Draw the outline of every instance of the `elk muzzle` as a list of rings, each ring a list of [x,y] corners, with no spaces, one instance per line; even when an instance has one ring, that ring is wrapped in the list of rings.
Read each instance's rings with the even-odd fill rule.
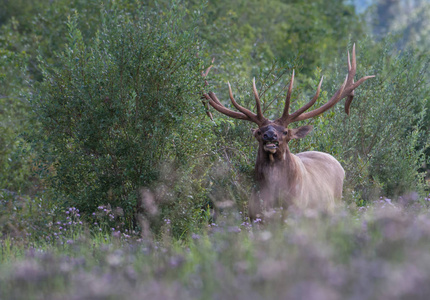
[[[276,153],[278,146],[279,148],[279,143],[278,136],[275,130],[269,130],[263,133],[263,147],[266,152],[269,152],[273,154]]]

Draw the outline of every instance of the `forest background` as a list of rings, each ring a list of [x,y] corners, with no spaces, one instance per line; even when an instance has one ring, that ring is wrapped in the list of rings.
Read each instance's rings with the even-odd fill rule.
[[[201,92],[211,90],[229,107],[226,81],[232,84],[235,96],[246,108],[254,109],[251,81],[254,76],[266,116],[274,118],[282,109],[290,74],[295,70],[296,80],[293,95],[293,109],[304,104],[314,93],[320,76],[324,75],[323,91],[316,106],[326,102],[343,81],[347,68],[347,52],[356,43],[358,68],[357,76],[377,75],[357,89],[349,117],[344,113],[342,102],[325,114],[306,123],[314,126],[313,134],[291,145],[292,153],[310,150],[328,152],[338,159],[346,171],[343,203],[354,213],[380,199],[406,206],[419,203],[423,209],[427,207],[430,131],[429,62],[430,4],[424,0],[399,0],[351,1],[331,0],[198,1],[54,0],[3,0],[0,5],[0,236],[4,260],[14,256],[9,250],[35,249],[76,241],[77,232],[65,234],[63,222],[72,216],[76,226],[87,235],[110,241],[114,236],[123,240],[147,238],[158,242],[167,238],[182,242],[197,236],[227,215],[243,226],[247,223],[247,202],[254,188],[253,171],[257,146],[250,132],[253,124],[228,118],[212,110],[213,121],[207,115],[207,106],[201,102]],[[212,64],[207,87],[200,73]]]

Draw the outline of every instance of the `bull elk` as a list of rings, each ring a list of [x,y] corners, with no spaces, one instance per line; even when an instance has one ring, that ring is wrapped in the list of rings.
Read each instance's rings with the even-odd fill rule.
[[[253,78],[253,91],[256,102],[256,114],[238,104],[234,99],[230,83],[228,83],[229,95],[232,104],[239,111],[234,111],[224,106],[213,92],[203,93],[203,96],[215,110],[229,117],[254,122],[259,128],[252,131],[259,144],[258,152],[255,167],[255,177],[260,189],[259,197],[254,194],[249,205],[249,215],[252,220],[260,214],[262,205],[265,209],[278,205],[288,206],[293,205],[299,208],[313,208],[326,211],[332,211],[336,201],[341,199],[345,173],[340,163],[331,154],[315,151],[309,151],[296,154],[291,153],[288,146],[289,141],[305,137],[313,128],[309,125],[296,128],[288,128],[290,124],[318,116],[331,108],[342,99],[347,97],[345,104],[345,112],[349,115],[350,106],[354,96],[354,90],[365,81],[375,76],[364,76],[354,83],[354,78],[356,71],[355,43],[352,52],[352,62],[348,51],[348,73],[344,82],[328,102],[316,109],[306,112],[317,100],[320,93],[323,77],[320,81],[314,97],[307,104],[290,114],[290,101],[294,79],[294,71],[293,71],[286,97],[285,106],[281,117],[273,121],[264,117],[262,112],[259,95]],[[211,68],[209,68],[201,75],[206,76]],[[259,204],[261,199],[263,205]]]

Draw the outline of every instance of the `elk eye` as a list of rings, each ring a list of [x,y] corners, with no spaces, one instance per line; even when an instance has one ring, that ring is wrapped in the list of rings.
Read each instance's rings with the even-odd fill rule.
[[[288,131],[286,129],[283,133],[283,135],[287,135],[288,133]]]
[[[261,135],[261,131],[260,130],[256,132],[258,133],[256,134]]]

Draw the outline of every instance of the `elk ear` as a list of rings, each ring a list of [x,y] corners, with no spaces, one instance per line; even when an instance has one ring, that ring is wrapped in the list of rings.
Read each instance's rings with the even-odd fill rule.
[[[306,135],[312,131],[313,127],[314,126],[308,125],[304,126],[302,126],[294,129],[290,129],[289,131],[291,140],[292,139],[297,139],[305,137]]]

